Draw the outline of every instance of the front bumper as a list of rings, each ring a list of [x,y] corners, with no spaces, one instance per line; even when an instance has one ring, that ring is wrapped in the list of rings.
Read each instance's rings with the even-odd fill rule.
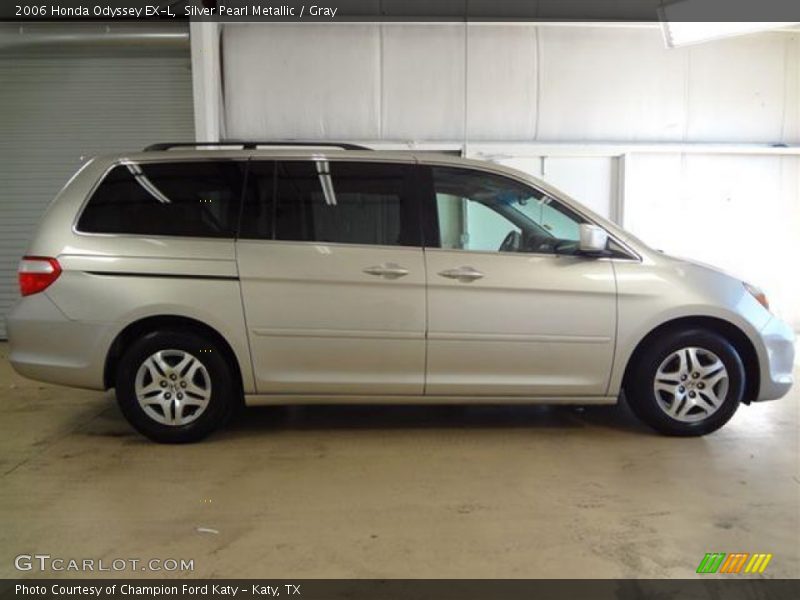
[[[759,392],[755,401],[761,401],[777,399],[787,394],[793,383],[793,375],[795,352],[795,335],[790,326],[774,316],[759,333],[763,347],[760,358],[761,368],[761,383]]]
[[[103,374],[110,327],[106,323],[69,320],[44,292],[23,298],[16,303],[7,317],[7,327],[10,350],[9,360],[13,368],[20,374],[30,379],[74,387],[104,390]]]

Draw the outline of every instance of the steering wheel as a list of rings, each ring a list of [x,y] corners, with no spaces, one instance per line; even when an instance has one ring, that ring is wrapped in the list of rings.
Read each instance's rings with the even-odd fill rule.
[[[522,238],[521,233],[515,230],[512,230],[506,235],[499,248],[499,252],[516,252],[520,249]]]

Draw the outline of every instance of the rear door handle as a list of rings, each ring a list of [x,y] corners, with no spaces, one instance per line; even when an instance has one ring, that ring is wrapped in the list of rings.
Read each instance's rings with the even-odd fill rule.
[[[389,279],[396,279],[409,274],[409,271],[398,264],[389,262],[379,265],[368,267],[362,270],[364,273],[375,276],[380,276]]]
[[[465,282],[473,281],[484,277],[484,274],[471,266],[463,266],[461,267],[445,270],[439,273],[440,276]]]

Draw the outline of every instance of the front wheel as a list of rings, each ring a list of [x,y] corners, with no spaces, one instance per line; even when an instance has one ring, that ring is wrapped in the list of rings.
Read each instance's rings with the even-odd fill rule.
[[[667,435],[686,436],[700,436],[717,430],[730,420],[739,406],[744,390],[745,375],[742,361],[733,345],[717,333],[702,328],[668,333],[655,340],[641,352],[626,379],[625,392],[630,407],[639,418],[654,429]]]
[[[185,443],[202,439],[227,420],[234,405],[234,387],[229,365],[214,345],[196,334],[176,331],[156,331],[145,335],[131,345],[122,358],[117,372],[116,385],[117,400],[123,414],[136,430],[154,441],[165,443]]]

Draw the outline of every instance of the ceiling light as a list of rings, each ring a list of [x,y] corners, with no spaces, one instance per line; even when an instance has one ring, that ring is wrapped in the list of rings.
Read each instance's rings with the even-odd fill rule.
[[[740,1],[730,0],[721,9],[719,0],[678,0],[660,7],[658,11],[665,40],[667,47],[672,48],[740,35],[772,30],[797,25],[797,22],[776,21],[770,22],[755,22],[746,20],[753,11],[753,4],[749,5],[749,11]],[[786,12],[786,5],[775,4],[775,0],[759,0],[759,15],[781,18]],[[704,18],[722,17],[737,19],[723,22],[703,21]]]

